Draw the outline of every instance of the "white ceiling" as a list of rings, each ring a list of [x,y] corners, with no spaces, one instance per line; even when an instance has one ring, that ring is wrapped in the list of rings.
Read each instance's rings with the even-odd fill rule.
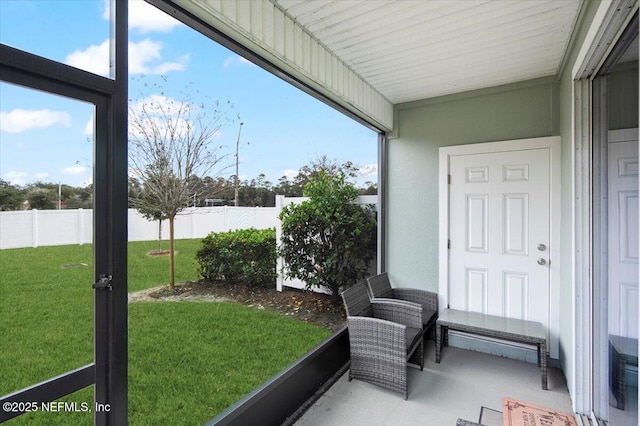
[[[394,104],[558,74],[583,0],[292,0],[271,0],[304,27],[318,40]]]

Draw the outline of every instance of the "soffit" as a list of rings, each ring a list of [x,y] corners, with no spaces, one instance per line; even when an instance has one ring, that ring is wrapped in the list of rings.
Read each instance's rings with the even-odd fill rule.
[[[364,80],[394,104],[505,84],[558,74],[582,4],[582,0],[518,1],[452,0],[313,0],[270,0],[275,4]]]

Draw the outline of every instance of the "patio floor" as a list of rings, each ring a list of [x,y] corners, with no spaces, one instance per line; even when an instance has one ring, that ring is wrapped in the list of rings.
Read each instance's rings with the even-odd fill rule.
[[[450,347],[443,349],[441,364],[435,364],[435,344],[430,340],[427,345],[424,372],[409,367],[409,391],[408,400],[404,401],[403,396],[358,380],[348,381],[348,374],[344,375],[296,422],[295,426],[336,425],[399,425],[454,426],[458,418],[478,422],[482,406],[501,412],[502,398],[507,396],[535,404],[572,413],[570,398],[564,376],[559,369],[550,367],[548,371],[548,391],[541,390],[541,373],[536,364]],[[501,420],[501,415],[496,419],[496,412],[492,420]]]

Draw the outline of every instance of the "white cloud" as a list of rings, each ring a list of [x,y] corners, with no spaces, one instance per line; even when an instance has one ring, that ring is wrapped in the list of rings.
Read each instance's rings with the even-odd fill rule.
[[[78,175],[84,173],[87,169],[87,167],[79,165],[75,165],[77,166],[71,166],[61,169],[61,173],[67,175]]]
[[[232,66],[236,66],[247,65],[256,66],[252,62],[238,55],[234,55],[226,58],[223,62],[223,68],[227,68]]]
[[[192,138],[194,133],[199,132],[203,125],[200,121],[202,117],[202,106],[191,103],[180,101],[164,95],[154,94],[131,102],[129,108],[129,136],[140,141],[150,138],[163,137],[170,133],[178,140],[187,140]],[[221,140],[223,133],[222,128],[209,128],[210,140]]]
[[[283,175],[287,177],[288,180],[292,180],[293,179],[299,174],[299,170],[288,169],[283,172]]]
[[[39,110],[33,110],[15,109],[8,113],[0,112],[0,130],[6,131],[12,133],[19,133],[31,129],[48,127],[55,124],[61,124],[69,128],[71,124],[71,118],[70,114],[64,111],[52,111],[47,109]]]
[[[129,50],[128,54],[129,58],[129,74],[165,74],[171,71],[180,71],[184,70],[190,58],[186,54],[179,57],[177,61],[152,64],[162,60],[161,52],[163,45],[161,42],[153,41],[147,38],[139,42],[129,42],[128,46]],[[83,50],[78,50],[71,53],[66,57],[65,62],[69,65],[104,76],[109,76],[109,40],[107,39],[99,45],[92,45]]]
[[[65,63],[74,67],[100,75],[107,76],[109,75],[109,53],[110,47],[109,38],[99,45],[92,45],[84,50],[77,50],[66,56]]]
[[[145,39],[137,43],[131,42],[129,44],[129,73],[134,74],[147,72],[147,63],[161,59],[160,51],[162,48],[162,43],[153,41],[149,39]]]
[[[169,132],[179,135],[180,138],[188,138],[188,134],[193,131],[195,124],[189,119],[191,112],[191,105],[163,95],[152,95],[138,100],[130,106],[129,131],[130,137],[143,139],[149,137],[153,134],[165,134]],[[220,138],[221,132],[217,131],[212,137],[216,139]]]
[[[39,180],[49,179],[49,173],[45,172],[40,172],[35,174],[34,173],[34,177]]]
[[[10,171],[4,174],[4,179],[14,185],[18,185],[21,186],[25,184],[28,176],[28,172]]]
[[[88,121],[83,131],[83,135],[84,135],[88,136],[93,135],[94,130],[93,115]]]
[[[370,165],[366,165],[359,168],[359,175],[362,176],[377,176],[378,172],[378,165],[376,164],[368,164]]]
[[[128,9],[129,17],[129,28],[138,30],[140,33],[159,32],[168,32],[182,23],[156,8],[143,0],[130,0]],[[107,20],[110,19],[109,1],[104,1],[105,6],[102,17]]]

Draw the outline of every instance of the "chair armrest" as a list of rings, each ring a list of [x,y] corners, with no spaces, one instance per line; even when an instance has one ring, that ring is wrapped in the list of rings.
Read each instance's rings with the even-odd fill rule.
[[[396,303],[400,302],[406,305],[421,306],[423,306],[419,303],[413,302],[414,301],[395,299],[397,298],[388,298],[376,297],[369,300],[372,302],[394,303]]]
[[[425,306],[437,312],[438,312],[438,297],[437,293],[424,290],[417,289],[401,288],[394,288],[393,291],[395,298],[412,302]]]
[[[404,361],[406,354],[406,326],[396,323],[376,318],[367,317],[347,316],[349,338],[352,356],[364,356],[385,359],[391,352]]]
[[[374,317],[393,322],[405,325],[406,326],[421,329],[422,327],[422,306],[418,304],[392,299],[376,299],[371,299]]]

